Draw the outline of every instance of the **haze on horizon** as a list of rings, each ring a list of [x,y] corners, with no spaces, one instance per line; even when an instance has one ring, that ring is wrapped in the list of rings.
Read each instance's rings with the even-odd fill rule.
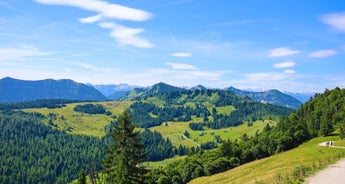
[[[55,79],[71,79],[81,83],[104,84],[114,84],[125,83],[133,85],[148,86],[161,82],[177,86],[195,86],[199,84],[209,87],[220,88],[232,86],[242,89],[276,89],[284,91],[307,92],[321,92],[326,88],[345,87],[345,5],[341,0],[327,1],[270,0],[260,1],[230,1],[164,0],[159,2],[152,0],[143,1],[83,0],[78,1],[56,0],[28,0],[22,1],[0,0],[0,78],[8,76],[24,80]]]

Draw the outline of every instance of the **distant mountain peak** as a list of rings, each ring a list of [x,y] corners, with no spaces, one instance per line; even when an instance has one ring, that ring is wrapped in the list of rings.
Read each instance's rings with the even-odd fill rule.
[[[241,96],[251,98],[252,100],[264,103],[270,103],[272,104],[295,109],[299,108],[302,103],[300,101],[293,97],[284,93],[279,91],[280,90],[273,89],[261,92],[244,91],[244,90],[237,89],[233,87],[228,87],[230,88],[226,88],[226,90],[231,91]]]
[[[191,88],[191,90],[201,90],[199,91],[203,90],[207,89],[207,88],[200,84],[196,86]]]
[[[94,88],[81,83],[78,83],[72,80],[68,79],[62,79],[58,80],[50,79],[38,80],[34,81],[14,79],[14,78],[7,77],[0,80],[0,102],[15,102],[35,100],[44,99],[58,99],[79,100],[100,101],[104,101],[108,99]]]
[[[146,88],[135,88],[128,93],[127,95],[120,99],[133,99],[139,97],[145,97],[150,96],[161,93],[176,91],[186,91],[186,89],[178,87],[173,86],[163,82],[158,82],[160,83],[155,84],[150,87]]]
[[[151,87],[148,89],[147,94],[147,95],[151,95],[157,93],[165,92],[176,91],[183,91],[186,89],[182,88],[176,87],[163,82],[158,82],[160,83],[155,84]]]
[[[100,84],[94,85],[90,84],[88,85],[92,86],[102,93],[105,96],[112,100],[116,100],[122,97],[128,93],[126,92],[128,92],[138,87],[138,86],[126,84],[125,83],[122,83],[118,84]]]

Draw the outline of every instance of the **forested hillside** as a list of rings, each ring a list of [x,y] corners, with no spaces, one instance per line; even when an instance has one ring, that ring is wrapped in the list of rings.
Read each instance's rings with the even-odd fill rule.
[[[325,136],[330,134],[335,130],[339,130],[341,137],[344,137],[345,117],[345,90],[337,88],[333,90],[327,90],[322,94],[316,95],[314,99],[308,102],[295,112],[286,117],[281,119],[275,127],[266,126],[262,132],[258,133],[254,136],[249,137],[245,134],[238,141],[228,141],[224,143],[217,149],[212,151],[206,152],[201,151],[193,155],[182,160],[177,161],[167,166],[166,168],[153,171],[153,178],[160,183],[185,183],[194,178],[224,171],[245,163],[273,155],[277,153],[291,149],[314,137],[321,136]]]
[[[101,162],[104,157],[106,149],[111,142],[109,135],[99,138],[82,135],[70,135],[63,131],[60,131],[51,126],[44,125],[43,121],[48,118],[39,113],[28,113],[20,111],[5,111],[0,113],[0,165],[2,165],[0,169],[0,183],[67,183],[76,178],[77,178],[79,171],[84,170],[89,174],[90,168],[94,171],[102,171]],[[140,133],[140,137],[145,145],[145,161],[156,161],[171,157],[177,154],[185,155],[190,150],[184,147],[174,147],[168,139],[163,138],[160,133],[145,129]],[[109,133],[111,130],[112,123],[104,129]]]
[[[181,122],[191,122],[191,128],[196,130],[205,128],[217,129],[231,127],[240,125],[245,121],[254,121],[258,119],[267,119],[278,118],[282,116],[286,116],[293,111],[292,110],[284,107],[252,101],[251,99],[241,97],[232,92],[221,90],[205,90],[174,91],[159,93],[155,95],[141,98],[137,98],[137,102],[134,103],[129,107],[133,115],[133,120],[136,125],[143,128],[147,128],[160,125],[164,122],[170,121]]]
[[[77,177],[80,170],[83,169],[87,170],[91,167],[99,171],[101,168],[101,160],[104,156],[105,145],[100,139],[92,137],[77,135],[70,135],[47,126],[42,123],[43,115],[36,113],[29,113],[9,111],[0,114],[0,166],[0,183],[59,183],[64,184]]]

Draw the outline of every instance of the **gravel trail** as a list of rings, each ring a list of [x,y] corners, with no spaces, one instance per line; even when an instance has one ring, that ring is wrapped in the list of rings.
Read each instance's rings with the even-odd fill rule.
[[[308,178],[306,180],[305,184],[345,184],[345,158],[336,163],[329,166],[326,169],[322,170],[315,175]],[[330,142],[319,143],[320,146],[328,146]],[[345,147],[330,146],[333,148],[340,148],[344,149]]]

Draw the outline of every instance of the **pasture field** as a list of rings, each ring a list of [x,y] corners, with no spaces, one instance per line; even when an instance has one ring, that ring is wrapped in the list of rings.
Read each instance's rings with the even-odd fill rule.
[[[24,109],[24,111],[29,112],[37,112],[42,114],[49,118],[44,121],[48,124],[50,118],[52,121],[54,126],[58,128],[59,130],[63,130],[69,133],[74,134],[80,134],[92,136],[101,137],[105,135],[104,127],[110,123],[113,118],[104,114],[87,114],[73,111],[73,108],[77,105],[91,103],[89,102],[85,102],[83,103],[79,103],[67,104],[66,107],[58,108],[42,108]],[[111,101],[107,102],[91,102],[94,104],[100,104],[104,106],[106,110],[111,112],[112,114],[117,116],[123,112],[123,110],[130,106],[131,102],[127,101]]]
[[[215,141],[217,135],[224,140],[234,140],[240,137],[245,133],[249,136],[254,135],[257,131],[261,131],[267,124],[274,126],[277,122],[270,120],[260,120],[254,122],[252,126],[250,126],[246,123],[236,127],[232,127],[221,129],[216,130],[212,129],[201,130],[199,131],[195,131],[189,128],[189,122],[171,122],[163,123],[162,125],[150,128],[151,131],[157,131],[161,133],[165,137],[169,138],[173,145],[177,146],[181,144],[189,147],[198,146],[203,143],[210,141]],[[185,131],[186,131],[190,134],[189,138],[184,135]]]

